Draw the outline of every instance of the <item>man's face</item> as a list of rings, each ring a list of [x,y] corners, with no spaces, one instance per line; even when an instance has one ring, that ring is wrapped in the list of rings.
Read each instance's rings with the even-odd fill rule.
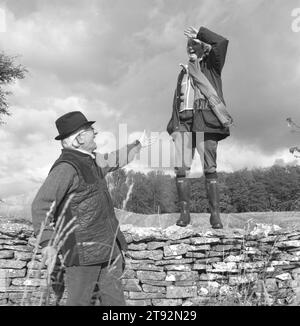
[[[187,47],[187,53],[190,61],[193,62],[197,60],[197,58],[201,58],[203,56],[204,52],[203,47],[201,43],[198,43],[192,40],[188,40]]]
[[[97,144],[95,142],[95,138],[98,133],[92,126],[85,128],[79,135],[80,139],[79,140],[81,144],[81,149],[82,149],[89,152],[93,152],[97,148]]]

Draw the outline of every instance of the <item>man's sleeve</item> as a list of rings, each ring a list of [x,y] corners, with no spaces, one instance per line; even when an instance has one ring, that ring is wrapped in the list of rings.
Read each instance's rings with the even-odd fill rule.
[[[52,170],[39,190],[32,204],[32,218],[34,230],[36,237],[40,232],[41,226],[43,222],[44,222],[52,204],[55,202],[55,206],[42,234],[40,243],[43,247],[47,245],[53,234],[54,229],[51,218],[58,207],[67,194],[75,190],[78,184],[78,178],[77,173],[74,167],[67,163],[61,163]]]
[[[131,162],[134,158],[136,154],[140,151],[141,147],[141,145],[139,141],[135,141],[135,142],[124,147],[119,150],[110,153],[102,154],[100,153],[96,153],[96,161],[97,165],[101,168],[104,175],[104,176],[108,173],[112,172],[118,169],[123,167]]]
[[[211,60],[212,64],[219,75],[220,74],[221,74],[225,61],[229,41],[222,36],[215,33],[204,27],[200,27],[197,37],[200,41],[204,42],[211,45],[213,47],[212,48],[209,55],[209,60]]]

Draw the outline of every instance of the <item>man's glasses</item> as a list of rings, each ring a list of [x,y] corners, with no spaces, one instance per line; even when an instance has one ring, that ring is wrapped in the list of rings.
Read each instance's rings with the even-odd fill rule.
[[[91,131],[95,134],[93,135],[97,135],[99,133],[92,127],[90,127],[86,129],[79,133],[78,135],[80,135],[85,133]]]

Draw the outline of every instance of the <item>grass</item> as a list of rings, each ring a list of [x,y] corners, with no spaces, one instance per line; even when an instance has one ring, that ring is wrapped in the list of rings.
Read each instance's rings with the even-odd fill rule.
[[[250,219],[252,221],[253,225],[257,223],[270,224],[278,225],[283,228],[292,227],[300,227],[300,212],[251,212],[247,213],[242,213],[220,214],[225,228],[230,229],[244,229]],[[116,214],[122,225],[123,224],[131,224],[140,227],[157,227],[158,225],[163,228],[163,229],[175,224],[177,219],[179,218],[179,213],[167,214],[158,214],[146,215],[133,213],[129,214],[125,211],[116,209]],[[209,217],[209,213],[191,213],[191,224],[196,227],[210,228]]]

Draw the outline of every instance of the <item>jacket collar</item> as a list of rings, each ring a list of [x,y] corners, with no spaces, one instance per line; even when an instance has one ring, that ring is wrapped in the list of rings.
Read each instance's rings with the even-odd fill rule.
[[[94,153],[92,153],[82,150],[78,149],[74,149],[66,148],[61,150],[63,151],[61,152],[68,152],[75,153],[80,156],[83,157],[88,157],[88,156],[92,158],[93,159],[95,159],[96,158]]]

